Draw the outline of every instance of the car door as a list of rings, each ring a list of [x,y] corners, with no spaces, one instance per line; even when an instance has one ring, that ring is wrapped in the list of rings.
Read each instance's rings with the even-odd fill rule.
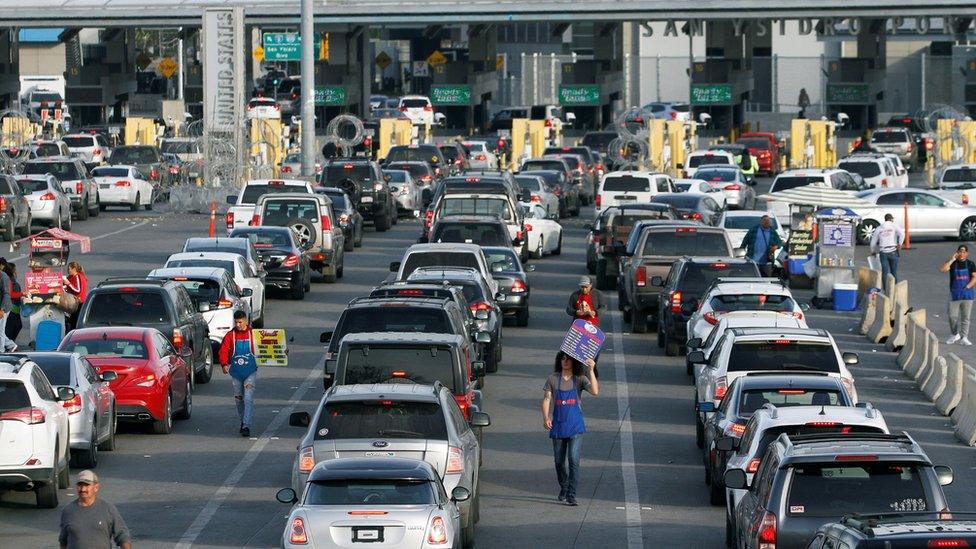
[[[153,339],[153,344],[155,348],[156,358],[162,366],[169,370],[171,377],[171,389],[174,393],[174,407],[177,403],[181,403],[186,399],[187,384],[190,375],[187,363],[180,355],[172,344],[165,337],[160,334],[154,334]]]
[[[67,448],[70,441],[69,436],[69,427],[67,413],[61,402],[57,398],[57,394],[39,367],[35,367],[31,372],[30,381],[41,400],[41,406],[45,408],[47,415],[53,420],[61,446],[56,449],[57,453],[56,460],[60,460],[61,456],[68,456]]]
[[[111,433],[112,425],[112,408],[114,404],[114,394],[108,383],[101,380],[99,374],[85,357],[76,357],[71,360],[76,361],[75,370],[81,378],[85,379],[89,386],[89,390],[92,394],[96,421],[98,428],[97,437],[101,441]]]
[[[474,492],[478,479],[478,470],[480,462],[480,450],[477,435],[465,419],[455,399],[453,398],[442,398],[442,402],[448,407],[448,416],[454,425],[454,429],[458,436],[462,447],[465,461],[464,468],[465,471],[471,471],[470,484],[463,483]]]
[[[914,233],[953,236],[958,234],[959,226],[962,220],[957,214],[957,209],[950,208],[942,198],[924,191],[905,191],[913,199],[909,208],[909,223],[910,231]]]
[[[238,276],[234,277],[239,281],[239,285],[243,288],[251,288],[252,294],[250,301],[252,310],[258,318],[263,317],[264,291],[264,285],[251,268],[247,261],[238,255],[235,259],[235,267]]]
[[[761,463],[759,471],[754,475],[752,483],[739,503],[736,515],[736,526],[740,534],[740,539],[748,546],[752,537],[758,529],[754,527],[761,518],[764,511],[764,505],[768,501],[779,460],[772,459],[771,452],[767,452]]]

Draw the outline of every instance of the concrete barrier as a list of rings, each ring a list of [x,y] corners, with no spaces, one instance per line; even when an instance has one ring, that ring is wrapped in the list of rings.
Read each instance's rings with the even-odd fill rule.
[[[866,335],[875,320],[877,307],[877,296],[882,294],[870,294],[865,296],[865,300],[863,306],[861,321],[859,328],[859,333],[862,335]]]
[[[955,425],[955,433],[958,439],[969,446],[976,444],[976,371],[968,365],[964,365],[961,400],[953,412],[951,417]]]
[[[881,288],[881,271],[874,270],[868,267],[860,267],[858,274],[858,298],[863,300],[869,290],[873,288]]]
[[[947,363],[946,378],[946,385],[942,393],[935,399],[935,404],[940,413],[946,416],[950,416],[961,400],[963,384],[964,363],[955,353],[948,353],[945,357]]]
[[[875,343],[883,343],[892,332],[891,317],[891,307],[892,301],[886,296],[882,294],[875,295],[876,307],[876,311],[874,317],[874,321],[871,325],[866,335],[869,340]]]
[[[914,353],[916,348],[916,339],[914,333],[918,327],[924,328],[926,323],[926,314],[925,309],[917,309],[905,315],[905,340],[899,353],[896,359],[897,364],[904,370]]]
[[[906,312],[910,307],[908,297],[908,281],[904,280],[894,285],[893,294],[890,298],[894,300],[892,306],[893,314],[899,303],[902,307]]]
[[[922,391],[933,403],[941,396],[945,389],[947,384],[947,360],[941,356],[936,356],[932,361],[925,377],[920,380],[920,387]]]
[[[894,314],[892,320],[892,332],[884,344],[887,351],[898,351],[904,347],[907,339],[907,307],[896,299],[894,309]]]
[[[926,379],[934,365],[937,357],[939,357],[939,339],[930,330],[926,329],[926,345],[927,349],[926,360],[912,378],[921,385],[922,380]]]
[[[883,282],[884,284],[883,289],[885,294],[888,298],[893,300],[895,291],[896,281],[895,277],[890,274],[883,277]]]
[[[908,376],[914,379],[918,378],[918,373],[929,360],[929,339],[928,335],[930,332],[925,328],[915,324],[913,339],[914,352],[911,358],[903,369]]]

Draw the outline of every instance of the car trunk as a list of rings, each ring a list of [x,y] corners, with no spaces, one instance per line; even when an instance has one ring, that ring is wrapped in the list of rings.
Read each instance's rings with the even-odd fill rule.
[[[141,376],[141,372],[146,368],[147,359],[142,359],[126,358],[114,356],[102,356],[88,355],[84,357],[94,366],[100,375],[107,371],[114,371],[118,378],[108,383],[110,387],[114,392],[124,388],[134,379]],[[77,345],[74,352],[79,352]],[[78,345],[83,345],[83,340]]]
[[[16,466],[24,464],[33,454],[35,432],[41,431],[37,436],[43,436],[44,429],[37,429],[25,422],[13,418],[17,417],[30,418],[30,398],[24,385],[17,380],[0,381],[0,466]]]
[[[368,439],[341,439],[333,441],[315,441],[315,457],[317,462],[327,459],[377,457],[393,457],[420,460],[425,461],[435,468],[442,479],[446,470],[447,456],[447,441],[433,441],[422,439],[404,439],[375,437]],[[385,447],[382,442],[386,443]]]
[[[349,507],[317,506],[304,507],[304,511],[307,519],[305,523],[312,545],[320,547],[328,546],[345,547],[420,547],[424,545],[431,513],[431,505],[378,505],[374,508],[368,505],[361,505],[362,509],[348,511]],[[371,510],[377,514],[368,514]]]

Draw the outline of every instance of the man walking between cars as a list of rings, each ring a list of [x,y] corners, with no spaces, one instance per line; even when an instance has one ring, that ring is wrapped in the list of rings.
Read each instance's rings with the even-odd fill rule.
[[[764,277],[773,277],[773,261],[776,256],[777,250],[783,246],[783,242],[777,231],[772,228],[770,216],[764,215],[760,220],[759,224],[749,229],[744,238],[742,244],[746,249],[746,257],[753,260],[758,266],[761,273]]]
[[[16,345],[6,337],[6,326],[13,307],[11,292],[12,285],[8,275],[1,269],[7,262],[5,258],[0,258],[0,352],[11,352],[16,350]]]
[[[873,233],[870,245],[871,252],[879,255],[883,280],[887,280],[887,275],[891,274],[898,281],[897,273],[900,251],[904,241],[904,231],[894,223],[894,215],[885,213],[884,221]]]
[[[110,549],[113,543],[123,549],[131,549],[132,545],[130,532],[120,514],[113,504],[96,497],[100,487],[98,476],[92,470],[83,470],[78,476],[76,486],[78,498],[63,508],[61,516],[59,542],[61,549]]]
[[[587,391],[596,397],[599,393],[599,383],[594,373],[595,363],[591,359],[585,364],[569,356],[560,350],[555,357],[554,373],[547,377],[544,387],[544,398],[542,404],[542,411],[544,427],[552,440],[556,473],[560,489],[558,500],[572,506],[577,506],[576,493],[579,479],[581,438],[586,429],[580,403],[583,391]]]
[[[241,423],[240,434],[244,437],[249,437],[253,414],[253,397],[256,378],[257,366],[251,329],[246,312],[237,310],[234,314],[234,329],[224,335],[219,353],[219,359],[223,372],[230,375],[234,386],[236,405]]]
[[[962,345],[972,345],[968,337],[974,294],[974,286],[976,286],[976,265],[969,258],[967,245],[960,245],[954,255],[940,267],[940,271],[944,273],[949,272],[949,281],[950,299],[948,307],[949,324],[952,334],[945,343],[950,344],[958,342]]]
[[[570,296],[566,309],[567,313],[575,319],[581,319],[585,320],[599,327],[599,313],[606,308],[602,294],[598,291],[593,289],[592,280],[587,276],[583,276],[580,280],[579,289]]]

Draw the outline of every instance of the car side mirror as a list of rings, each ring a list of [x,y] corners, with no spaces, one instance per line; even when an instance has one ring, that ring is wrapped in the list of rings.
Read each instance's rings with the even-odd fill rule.
[[[676,169],[681,170],[684,168],[684,167],[683,163],[677,163],[676,165]]]
[[[389,174],[385,174],[387,175],[384,175],[384,180],[389,183],[392,179],[392,178]]]
[[[462,502],[470,499],[471,493],[469,489],[463,486],[456,486],[451,493],[451,497],[452,501],[456,502]]]
[[[528,189],[523,189],[520,196],[520,201],[523,202],[531,202],[531,197],[532,199],[531,193]]]
[[[686,360],[692,364],[702,364],[706,362],[705,354],[701,351],[692,351],[687,354]]]
[[[588,223],[587,223],[583,225],[583,229],[589,231],[593,231],[594,228],[592,224]]]
[[[115,380],[119,377],[115,371],[104,371],[99,377],[100,380],[104,382],[110,382]]]
[[[253,289],[249,288],[245,288],[241,290],[241,293],[242,297],[251,297],[253,294]]]
[[[334,333],[334,331],[324,331],[320,333],[320,342],[322,343],[326,343],[330,342],[332,337]]]
[[[487,413],[476,411],[470,412],[470,417],[469,424],[473,427],[487,427],[491,425],[490,417]]]
[[[576,121],[576,117],[574,113],[570,112],[566,112],[568,113],[565,113],[565,120],[567,125],[571,125],[572,123]]]
[[[485,361],[473,361],[471,364],[472,373],[476,378],[484,377],[486,370]]]
[[[747,250],[744,247],[734,248],[733,256],[736,258],[745,258]]]
[[[730,469],[725,472],[724,479],[724,483],[727,488],[734,489],[748,489],[749,485],[745,471],[741,469]]]
[[[697,404],[697,408],[698,412],[703,413],[713,413],[716,409],[714,403],[710,401],[702,402]]]
[[[391,262],[389,265],[389,271],[394,273],[398,271],[401,265],[401,262]]]
[[[739,438],[728,436],[723,436],[716,440],[715,445],[716,449],[722,451],[734,451],[738,449],[740,440]]]
[[[226,203],[232,205],[236,205],[237,203],[237,196],[235,195],[227,195],[226,198]]]
[[[948,466],[942,465],[936,465],[934,467],[940,486],[946,486],[952,483],[954,479],[954,474],[952,468]]]
[[[547,215],[547,219],[555,221],[557,221],[560,219],[559,218],[558,214],[554,213],[550,213],[552,214]]]
[[[660,276],[653,276],[651,279],[651,285],[655,287],[663,287],[664,285],[664,281],[662,277]]]
[[[289,416],[289,425],[295,427],[300,427],[307,428],[310,424],[311,419],[308,412],[292,412]]]
[[[297,502],[297,495],[295,491],[291,488],[286,488],[279,490],[276,494],[276,500],[281,503],[286,504],[292,504]]]
[[[849,365],[855,365],[859,363],[859,355],[854,352],[842,352],[842,357],[844,364]]]
[[[476,340],[478,343],[487,344],[491,343],[491,337],[488,331],[479,331],[476,335]],[[476,317],[480,320],[487,320],[487,311],[478,311],[478,313],[485,312],[485,318],[480,318],[476,313]]]
[[[57,392],[59,402],[60,401],[67,401],[72,399],[75,397],[76,393],[75,389],[68,387],[58,387]]]
[[[703,342],[701,338],[699,337],[695,337],[690,339],[689,339],[686,344],[688,347],[695,348],[701,348]]]
[[[201,313],[205,313],[210,311],[211,309],[209,302],[201,302],[198,306],[198,311]]]

